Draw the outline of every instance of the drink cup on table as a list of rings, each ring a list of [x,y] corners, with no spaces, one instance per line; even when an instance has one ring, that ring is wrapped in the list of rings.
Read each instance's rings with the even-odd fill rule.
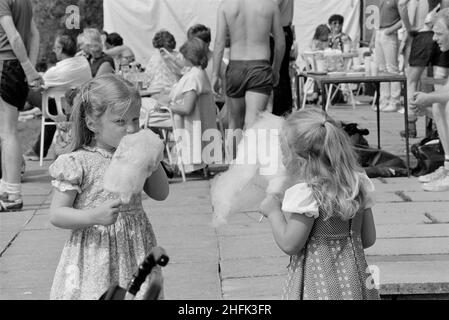
[[[371,61],[370,72],[371,72],[371,76],[378,76],[378,67],[376,62],[375,61]]]
[[[371,57],[366,57],[364,61],[365,69],[365,74],[366,76],[370,76],[371,74]]]

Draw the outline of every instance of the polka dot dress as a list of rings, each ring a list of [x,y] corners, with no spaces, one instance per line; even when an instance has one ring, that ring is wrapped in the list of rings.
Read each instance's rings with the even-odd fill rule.
[[[353,221],[344,221],[338,217],[333,217],[327,220],[323,219],[323,215],[318,208],[315,222],[307,244],[300,254],[292,256],[288,268],[288,275],[284,286],[283,299],[288,300],[375,300],[380,299],[378,291],[374,287],[365,257],[360,232],[354,232],[352,226],[356,219],[360,219],[363,211],[356,216]],[[308,202],[303,200],[301,206],[306,205],[310,213],[310,196]],[[300,210],[285,212],[300,212]]]

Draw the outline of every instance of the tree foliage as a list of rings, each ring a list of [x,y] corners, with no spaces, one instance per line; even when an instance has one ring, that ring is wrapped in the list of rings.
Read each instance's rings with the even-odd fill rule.
[[[86,27],[93,27],[101,30],[103,27],[103,0],[31,0],[33,4],[35,21],[40,32],[40,51],[39,60],[48,61],[55,60],[52,51],[54,40],[57,34],[66,33],[76,36]],[[72,5],[79,7],[80,17],[80,29],[67,29],[66,24],[67,15],[66,8]]]

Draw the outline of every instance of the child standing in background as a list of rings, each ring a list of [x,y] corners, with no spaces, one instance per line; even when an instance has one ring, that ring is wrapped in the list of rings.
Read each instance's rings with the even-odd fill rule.
[[[103,176],[110,163],[115,150],[124,136],[138,132],[141,101],[139,93],[132,84],[115,75],[109,74],[100,76],[84,85],[75,99],[72,115],[72,132],[71,153],[60,156],[50,168],[50,174],[53,178],[54,193],[50,211],[52,224],[60,228],[73,230],[64,247],[51,290],[51,299],[78,300],[97,300],[114,282],[125,288],[140,264],[157,244],[152,227],[143,209],[141,195],[136,193],[129,204],[121,204],[118,195],[103,190]],[[162,201],[167,198],[169,190],[167,178],[160,165],[147,180],[143,190],[154,200]],[[141,292],[144,292],[148,284],[144,283]]]
[[[292,176],[297,177],[294,186],[286,191],[282,204],[278,197],[269,195],[262,203],[260,210],[270,221],[275,240],[280,248],[291,257],[288,273],[288,277],[284,290],[284,299],[319,300],[362,299],[379,299],[379,295],[372,281],[363,250],[373,245],[376,239],[375,226],[371,209],[374,203],[374,186],[358,164],[356,155],[347,136],[337,123],[320,110],[309,109],[294,113],[286,120],[283,135],[285,141],[281,144],[286,166]]]

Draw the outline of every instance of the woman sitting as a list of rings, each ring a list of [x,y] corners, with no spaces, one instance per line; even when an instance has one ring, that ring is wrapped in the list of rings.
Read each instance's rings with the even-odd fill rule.
[[[205,70],[208,64],[208,49],[206,44],[201,40],[197,38],[193,38],[185,43],[180,50],[185,60],[185,65],[189,69],[173,88],[169,96],[169,108],[174,115],[175,135],[176,142],[182,137],[181,151],[187,149],[200,151],[196,153],[192,152],[183,152],[183,160],[184,168],[187,173],[204,168],[206,164],[202,158],[201,152],[204,146],[210,143],[210,141],[202,141],[202,136],[205,131],[209,129],[217,129],[216,124],[216,109],[213,92],[209,79]],[[200,148],[192,148],[199,144],[203,147]],[[211,141],[218,143],[213,137]],[[159,103],[164,103],[163,99]],[[197,136],[200,140],[196,140]]]
[[[163,30],[156,33],[153,39],[153,45],[155,49],[157,49],[151,57],[145,71],[147,78],[147,87],[149,92],[158,93],[166,93],[170,92],[174,85],[178,82],[182,75],[183,63],[181,55],[174,50],[176,47],[176,42],[174,36],[168,31]]]
[[[103,47],[101,39],[101,33],[96,29],[92,28],[88,28],[83,31],[84,46],[84,50],[88,55],[89,61],[91,68],[92,73],[92,77],[94,77],[109,73],[115,73],[115,64],[113,58],[107,55],[103,51]]]
[[[322,51],[329,48],[330,46],[330,42],[329,42],[331,32],[330,28],[326,25],[324,24],[320,24],[316,29],[313,38],[311,46],[312,51]]]
[[[337,49],[345,53],[352,51],[351,50],[351,39],[348,35],[343,32],[344,17],[338,14],[335,14],[330,17],[328,22],[331,28],[331,32],[330,36],[329,45],[332,49]]]
[[[123,38],[119,34],[114,32],[115,33],[108,34],[106,38],[105,45],[104,53],[112,57],[115,62],[115,66],[116,70],[119,70],[121,65],[129,65],[135,61],[135,56],[132,50],[127,46],[123,42]]]

